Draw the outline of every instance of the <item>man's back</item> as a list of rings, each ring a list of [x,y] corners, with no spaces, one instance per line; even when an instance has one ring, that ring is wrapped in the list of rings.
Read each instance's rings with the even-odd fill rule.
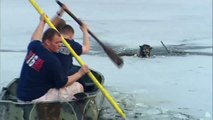
[[[50,88],[58,88],[62,87],[66,84],[67,80],[65,75],[64,74],[61,70],[62,69],[60,61],[55,57],[55,55],[50,52],[44,47],[40,41],[33,41],[29,44],[28,48],[28,52],[24,61],[21,73],[20,80],[17,93],[20,100],[29,101],[40,97],[46,93]]]
[[[63,71],[67,73],[68,72],[71,67],[72,69],[73,63],[73,56],[70,52],[66,46],[62,45],[62,46],[59,52],[57,53],[56,54],[57,57],[60,61],[62,65],[63,69]],[[82,53],[82,46],[77,42],[73,40],[67,40],[67,41],[69,44],[73,49],[76,53],[77,55],[81,55]]]

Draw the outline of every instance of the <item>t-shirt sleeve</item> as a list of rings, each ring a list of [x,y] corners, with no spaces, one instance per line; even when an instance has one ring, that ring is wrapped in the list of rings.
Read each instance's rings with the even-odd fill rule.
[[[73,40],[69,42],[69,43],[76,53],[77,55],[81,55],[83,50],[82,45],[77,42],[76,42]]]
[[[41,41],[37,40],[34,40],[30,42],[28,46],[28,50],[34,50],[39,46],[41,46]]]
[[[60,88],[64,87],[66,84],[68,80],[68,78],[65,73],[64,71],[63,73],[62,65],[61,67],[60,63],[56,63],[60,61],[58,61],[54,63],[56,64],[55,65],[51,67],[52,72],[51,72],[54,84],[55,84],[55,88],[59,89]]]

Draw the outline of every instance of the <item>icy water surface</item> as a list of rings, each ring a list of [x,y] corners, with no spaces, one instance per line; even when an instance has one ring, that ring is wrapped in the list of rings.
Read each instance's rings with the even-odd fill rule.
[[[117,91],[112,91],[112,93],[118,101],[119,105],[123,108],[126,113],[127,117],[128,120],[199,120],[199,119],[185,113],[181,112],[174,111],[167,109],[155,106],[148,105],[143,103],[138,103],[134,100],[139,96],[135,96],[131,94],[120,93]],[[114,109],[108,105],[106,105],[110,103],[106,103],[105,107],[104,108],[101,112],[99,119],[102,120],[113,120],[117,119],[118,120],[122,120],[118,113],[117,115]],[[112,90],[111,88],[110,91]]]
[[[212,0],[154,0],[150,1],[146,0],[89,0],[63,0],[77,16],[86,22],[94,33],[105,43],[113,48],[124,60],[124,65],[120,70],[113,64],[100,47],[92,38],[92,52],[88,55],[82,56],[83,60],[92,68],[102,73],[105,78],[105,86],[127,115],[127,120],[212,120]],[[17,1],[1,0],[1,27],[0,50],[0,87],[6,86],[10,81],[19,76],[22,64],[30,38],[39,21],[39,15],[30,4],[28,1]],[[53,0],[36,0],[50,18],[54,16],[59,7]],[[99,118],[103,120],[116,119],[121,119],[107,101],[102,112]],[[137,57],[139,46],[147,43],[153,47],[152,53],[150,58],[141,58]],[[78,25],[65,13],[64,19],[74,27],[76,33],[75,37],[81,44],[82,34]],[[170,51],[169,54],[159,41],[163,41],[166,46]]]

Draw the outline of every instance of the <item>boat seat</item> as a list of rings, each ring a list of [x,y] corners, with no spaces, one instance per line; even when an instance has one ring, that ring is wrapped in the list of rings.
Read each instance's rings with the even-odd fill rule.
[[[88,82],[86,83],[85,84],[85,92],[95,92],[97,89],[96,85],[94,85],[96,84],[92,82]]]
[[[88,95],[86,93],[82,92],[74,94],[75,99],[79,100],[83,100],[83,99],[87,98]]]

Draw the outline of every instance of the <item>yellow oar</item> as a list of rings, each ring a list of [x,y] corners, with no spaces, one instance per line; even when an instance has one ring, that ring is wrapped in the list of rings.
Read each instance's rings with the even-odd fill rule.
[[[114,100],[108,92],[98,81],[92,73],[93,72],[89,71],[88,75],[93,81],[96,85],[102,92],[103,94],[113,106],[121,116],[125,119],[126,117],[125,113],[122,110]],[[44,12],[38,5],[35,1],[36,0],[29,0],[30,2],[39,13],[39,14],[44,16],[46,23],[52,28],[58,31],[47,16],[46,16]],[[68,48],[71,53],[76,59],[81,66],[85,65],[84,61],[79,57],[66,41],[62,35],[61,38],[62,36],[62,41],[67,48]]]

